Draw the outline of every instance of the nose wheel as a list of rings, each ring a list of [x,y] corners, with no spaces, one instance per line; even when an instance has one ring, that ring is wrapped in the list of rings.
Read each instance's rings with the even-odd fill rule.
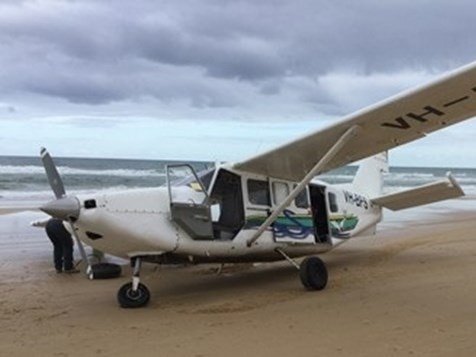
[[[117,297],[120,306],[124,308],[136,308],[146,306],[150,299],[150,291],[144,284],[140,283],[140,276],[141,262],[140,257],[136,257],[131,259],[131,263],[134,267],[133,271],[132,282],[126,283],[118,290]]]
[[[150,293],[147,287],[143,284],[139,283],[136,289],[133,288],[133,283],[130,282],[123,285],[119,290],[117,295],[118,301],[121,307],[126,308],[135,308],[142,307],[146,305],[150,299]]]

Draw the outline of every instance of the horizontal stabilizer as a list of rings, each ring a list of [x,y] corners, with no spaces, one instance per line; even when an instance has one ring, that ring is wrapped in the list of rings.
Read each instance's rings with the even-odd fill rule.
[[[457,197],[463,196],[464,192],[454,178],[448,173],[447,178],[407,190],[379,197],[371,200],[375,204],[387,208],[394,211],[418,206]]]

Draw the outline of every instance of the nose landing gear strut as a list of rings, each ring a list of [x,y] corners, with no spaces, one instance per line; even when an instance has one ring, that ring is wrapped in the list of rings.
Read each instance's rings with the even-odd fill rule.
[[[118,301],[120,306],[124,308],[136,308],[146,306],[150,299],[150,291],[144,284],[140,283],[141,257],[135,257],[131,259],[131,265],[133,266],[133,270],[132,281],[123,285],[118,291],[117,296]]]

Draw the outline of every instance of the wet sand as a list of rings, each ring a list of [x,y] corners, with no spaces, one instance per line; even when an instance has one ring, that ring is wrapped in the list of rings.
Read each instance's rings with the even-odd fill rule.
[[[52,268],[50,244],[42,230],[26,226],[38,216],[32,213],[0,217],[0,312],[1,316],[0,349],[2,356],[248,356],[450,356],[470,356],[476,353],[476,216],[468,212],[432,214],[423,225],[403,224],[396,231],[394,221],[375,237],[356,239],[323,256],[328,265],[330,276],[328,288],[321,292],[307,292],[301,287],[296,270],[287,263],[234,266],[226,266],[221,276],[215,273],[215,266],[161,267],[145,264],[143,271],[143,281],[151,289],[152,299],[148,307],[134,310],[120,309],[116,302],[116,290],[129,279],[129,268],[120,279],[89,281],[82,275],[57,275]]]

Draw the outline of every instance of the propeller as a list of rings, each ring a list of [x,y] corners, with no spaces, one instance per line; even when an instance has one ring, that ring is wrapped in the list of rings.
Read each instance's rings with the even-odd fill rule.
[[[65,196],[66,194],[64,187],[63,182],[51,157],[49,153],[46,148],[42,147],[40,151],[41,160],[45,169],[48,181],[54,193],[56,198],[59,199]]]
[[[71,228],[72,233],[79,249],[81,257],[87,265],[86,273],[91,279],[93,271],[81,241],[74,226],[74,222],[78,219],[80,212],[80,201],[75,197],[67,196],[61,176],[60,176],[52,158],[46,148],[41,148],[40,155],[47,177],[49,183],[55,195],[56,199],[45,204],[40,207],[41,210],[51,216],[68,222]]]

